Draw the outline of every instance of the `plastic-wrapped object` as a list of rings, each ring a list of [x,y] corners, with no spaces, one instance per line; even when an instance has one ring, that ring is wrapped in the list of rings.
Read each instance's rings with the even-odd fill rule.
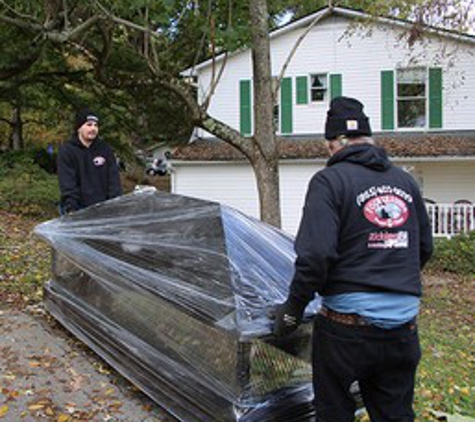
[[[285,300],[293,272],[294,252],[292,238],[276,229],[221,204],[155,191],[144,191],[117,198],[39,225],[34,231],[53,246],[53,277],[46,287],[46,304],[51,313],[73,333],[179,420],[207,422],[310,421],[314,419],[311,388],[310,342],[311,324],[304,324],[289,338],[278,341],[271,336],[271,321],[267,318],[268,309]],[[318,309],[318,297],[307,309],[309,317]]]

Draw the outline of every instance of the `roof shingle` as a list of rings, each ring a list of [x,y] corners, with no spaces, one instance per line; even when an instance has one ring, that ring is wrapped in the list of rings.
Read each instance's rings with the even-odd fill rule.
[[[400,158],[412,158],[425,157],[440,158],[471,157],[475,158],[475,132],[464,132],[462,133],[439,133],[429,134],[425,133],[397,134],[375,134],[374,138],[377,144],[385,149],[391,157]],[[184,161],[240,161],[245,159],[244,155],[229,144],[215,138],[210,139],[199,139],[185,146],[179,147],[173,152],[172,159]],[[283,137],[279,138],[279,153],[281,159],[328,159],[328,154],[323,136],[303,136]]]

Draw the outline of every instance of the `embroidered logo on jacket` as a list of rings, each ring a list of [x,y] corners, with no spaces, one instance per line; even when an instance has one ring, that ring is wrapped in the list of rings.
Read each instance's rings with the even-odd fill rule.
[[[105,164],[106,160],[105,158],[101,156],[98,156],[93,159],[94,166],[101,166]]]
[[[365,218],[374,225],[383,230],[370,233],[368,237],[368,248],[376,249],[407,248],[409,245],[409,236],[407,230],[396,231],[390,230],[403,226],[410,216],[408,203],[412,203],[413,199],[411,195],[401,189],[386,185],[371,187],[358,195],[356,199],[358,206],[362,207],[362,211]]]
[[[364,216],[372,223],[382,228],[387,228],[398,227],[404,224],[407,220],[409,216],[409,213],[407,205],[402,199],[394,195],[386,195],[382,196],[378,196],[369,200],[363,207]]]
[[[395,233],[389,232],[374,232],[369,234],[368,241],[368,248],[373,249],[380,249],[403,248],[408,248],[409,244],[409,236],[407,231],[400,231]]]

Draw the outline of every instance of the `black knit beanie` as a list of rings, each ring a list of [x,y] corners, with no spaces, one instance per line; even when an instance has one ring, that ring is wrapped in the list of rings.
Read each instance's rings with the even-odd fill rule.
[[[327,113],[327,118],[325,128],[325,138],[328,140],[333,140],[341,136],[349,137],[368,136],[372,134],[368,118],[363,111],[363,104],[355,99],[347,97],[336,97],[331,101],[329,109]]]
[[[99,118],[96,113],[87,108],[79,111],[76,116],[75,123],[75,130],[77,131],[82,125],[88,121],[94,121],[98,123],[99,122]]]

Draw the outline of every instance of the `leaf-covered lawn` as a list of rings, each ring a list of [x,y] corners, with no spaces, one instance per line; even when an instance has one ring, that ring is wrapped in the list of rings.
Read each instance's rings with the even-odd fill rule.
[[[14,304],[20,307],[41,300],[43,283],[50,278],[51,256],[49,248],[32,233],[36,222],[16,216],[6,212],[0,211],[0,301],[4,304]]]
[[[431,275],[425,277],[426,284],[422,310],[419,320],[420,333],[423,349],[423,358],[419,369],[415,404],[419,421],[435,421],[437,413],[457,414],[475,419],[475,277],[464,279],[451,275]],[[19,217],[0,211],[0,299],[3,304],[7,303],[19,307],[40,301],[42,297],[42,284],[50,278],[50,249],[31,233],[36,222]]]
[[[453,276],[437,277],[426,277],[427,282],[420,321],[420,332],[423,349],[423,359],[419,368],[416,404],[420,414],[425,417],[420,420],[427,420],[429,410],[442,411],[449,414],[458,414],[475,418],[475,281],[474,277],[464,280]]]

